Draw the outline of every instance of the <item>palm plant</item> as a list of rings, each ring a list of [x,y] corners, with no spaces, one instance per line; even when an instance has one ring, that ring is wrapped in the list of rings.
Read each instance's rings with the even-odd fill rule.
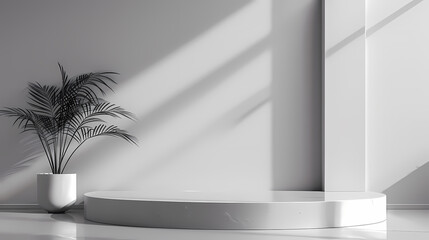
[[[136,138],[125,131],[114,125],[108,125],[103,118],[108,117],[119,118],[124,117],[133,120],[134,118],[132,114],[122,108],[99,97],[100,94],[105,95],[107,90],[112,90],[111,85],[116,83],[111,76],[118,74],[115,72],[102,72],[88,73],[69,78],[62,65],[58,64],[61,74],[62,82],[62,86],[47,85],[43,85],[39,83],[29,83],[29,102],[30,108],[7,107],[7,108],[0,110],[0,116],[4,116],[11,117],[15,119],[14,123],[25,132],[32,132],[37,135],[48,161],[53,174],[59,174],[64,173],[64,170],[75,153],[84,143],[93,138],[100,136],[109,136],[118,137],[123,139],[130,143],[137,144]]]

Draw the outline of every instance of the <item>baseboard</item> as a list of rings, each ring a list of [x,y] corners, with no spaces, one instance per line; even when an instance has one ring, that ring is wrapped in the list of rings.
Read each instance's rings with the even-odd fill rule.
[[[25,209],[32,210],[36,210],[43,209],[37,204],[0,204],[0,210],[14,209],[21,210],[27,210]],[[71,209],[83,209],[84,205],[82,204],[79,204],[72,206]]]
[[[387,204],[387,209],[390,210],[429,210],[429,204]]]

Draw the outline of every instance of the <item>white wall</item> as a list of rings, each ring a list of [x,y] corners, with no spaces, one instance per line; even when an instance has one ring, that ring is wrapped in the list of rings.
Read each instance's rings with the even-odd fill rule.
[[[157,189],[172,190],[265,190],[270,189],[321,190],[321,140],[320,4],[318,0],[269,1],[229,0],[220,1],[182,0],[109,1],[3,0],[0,9],[0,106],[24,106],[27,82],[53,83],[60,81],[56,62],[64,65],[71,75],[85,72],[105,70],[120,72],[116,93],[108,98],[139,116],[137,123],[122,122],[122,126],[140,138],[140,147],[135,147],[114,139],[95,139],[77,154],[67,171],[78,173],[78,195],[88,191],[128,189],[143,190]],[[30,162],[23,168],[17,168],[15,164],[26,158],[27,153],[22,146],[22,136],[12,127],[10,119],[0,118],[0,175],[0,203],[35,203],[35,173],[48,171],[47,161],[42,157]]]
[[[415,0],[367,0],[367,124],[367,142],[369,190],[387,193],[389,204],[429,204],[429,163],[429,73],[428,69],[429,59],[429,31],[427,23],[429,22],[429,1]]]
[[[365,191],[366,185],[365,138],[365,11],[365,0],[324,0],[324,36],[323,40],[324,52],[324,88],[324,114],[323,118],[324,132],[324,191]]]

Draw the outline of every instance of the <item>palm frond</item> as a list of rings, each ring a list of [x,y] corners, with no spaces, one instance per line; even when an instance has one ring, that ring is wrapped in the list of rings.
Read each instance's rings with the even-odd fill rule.
[[[42,85],[38,83],[29,83],[29,90],[30,100],[29,105],[33,107],[33,112],[37,113],[41,115],[49,116],[53,118],[55,117],[56,112],[60,106],[57,101],[58,97],[58,94],[60,90],[57,86],[50,86]]]
[[[92,103],[98,103],[98,92],[105,96],[107,89],[113,91],[111,84],[116,84],[116,82],[109,76],[119,74],[114,72],[97,72],[93,73],[88,73],[79,75],[71,79],[67,79],[64,83],[62,88],[64,100],[67,102],[72,100],[76,102],[77,101],[81,103],[89,102]]]
[[[116,118],[124,117],[134,121],[135,117],[131,112],[127,111],[119,106],[118,106],[107,101],[95,104],[87,103],[81,105],[78,112],[76,112],[74,116],[70,120],[73,126],[83,125],[87,123],[81,124],[87,121],[92,122],[93,119],[100,119],[99,117],[106,116]]]
[[[41,135],[49,141],[52,137],[50,136],[56,134],[55,129],[51,124],[51,122],[49,118],[45,116],[36,114],[32,111],[27,109],[17,108],[6,108],[1,110],[0,111],[0,116],[5,116],[15,118],[14,125],[16,125],[20,128],[25,132],[33,131]]]
[[[101,101],[97,93],[106,94],[105,89],[109,89],[112,90],[110,84],[117,84],[110,76],[118,73],[112,72],[107,72],[85,73],[69,79],[61,65],[59,65],[62,76],[63,84],[61,88],[60,94],[58,94],[59,98],[57,102],[61,102],[61,106],[60,110],[57,114],[58,122],[60,127],[64,127],[67,120],[73,117],[78,112],[80,112],[80,107],[84,104],[97,104]]]
[[[7,108],[0,110],[0,116],[5,116],[14,118],[14,123],[25,132],[31,132],[36,133],[44,150],[53,173],[62,173],[76,150],[86,141],[95,137],[102,136],[109,136],[118,137],[125,140],[130,143],[137,144],[137,139],[125,131],[113,125],[105,125],[105,117],[122,118],[122,117],[134,120],[133,114],[114,104],[110,103],[99,97],[101,95],[105,95],[109,91],[113,91],[112,85],[117,83],[111,77],[119,73],[113,72],[94,72],[82,74],[75,77],[69,77],[62,65],[57,63],[61,74],[61,86],[47,85],[43,85],[39,83],[29,83],[28,89],[29,93],[29,109],[21,108]],[[68,155],[68,151],[75,141],[78,146]],[[64,166],[62,161],[66,161]]]
[[[52,154],[50,149],[50,145],[52,144],[53,137],[55,136],[56,132],[49,128],[50,120],[46,120],[46,116],[36,114],[32,110],[19,108],[7,108],[0,110],[0,116],[5,116],[15,118],[14,125],[17,124],[19,128],[23,129],[23,132],[31,132],[35,133],[38,137],[48,159],[48,162],[53,170],[52,165],[53,159]]]
[[[63,86],[67,81],[68,80],[68,76],[63,66],[59,63],[57,63],[60,70],[62,81]]]
[[[17,125],[19,127],[17,128],[22,128],[26,131],[28,127],[30,131],[33,128],[28,124],[33,121],[31,111],[21,108],[14,108],[8,107],[0,110],[0,116],[4,116],[14,118],[15,120],[14,119],[13,125]]]
[[[117,126],[113,125],[108,125],[100,124],[94,127],[89,127],[80,129],[76,135],[76,139],[77,139],[79,143],[81,143],[95,137],[102,136],[109,136],[118,137],[136,145],[137,145],[137,139],[126,131],[118,128]]]
[[[62,165],[62,161],[59,163],[60,167],[60,173],[63,173],[65,168],[74,154],[80,147],[86,141],[96,137],[103,136],[109,136],[121,138],[125,140],[130,143],[137,145],[137,139],[124,130],[120,129],[116,126],[112,125],[108,126],[103,124],[101,124],[94,127],[85,127],[80,129],[74,137],[79,144],[72,152],[66,160],[64,165]]]

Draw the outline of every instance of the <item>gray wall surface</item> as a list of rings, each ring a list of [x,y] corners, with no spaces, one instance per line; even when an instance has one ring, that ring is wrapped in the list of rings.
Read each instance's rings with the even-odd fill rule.
[[[429,56],[429,31],[427,27],[429,6],[429,1],[417,0],[382,0],[378,1],[367,1],[367,125],[367,153],[369,190],[387,193],[388,204],[429,204],[429,193],[427,185],[429,178],[429,144],[428,140],[429,132],[429,74],[428,70]]]
[[[321,42],[322,30],[321,1],[316,0],[292,1],[283,1],[273,1],[273,53],[273,81],[272,85],[273,97],[273,188],[280,190],[322,190],[322,168],[321,119],[322,103]]]
[[[205,191],[282,189],[287,190],[318,190],[322,189],[321,144],[321,70],[320,60],[321,2],[317,0],[261,0],[257,1],[241,0],[176,0],[113,1],[97,0],[58,1],[54,0],[2,0],[0,10],[0,106],[25,106],[27,82],[59,83],[60,76],[56,63],[60,62],[71,75],[94,71],[115,71],[121,73],[117,78],[118,86],[108,99],[138,115],[138,122],[120,122],[121,126],[133,133],[141,140],[138,148],[115,139],[103,138],[94,140],[78,152],[66,171],[78,173],[78,191],[80,198],[84,192],[96,190],[143,190],[160,189],[168,191],[197,190]],[[0,203],[36,203],[35,186],[36,172],[48,172],[48,164],[43,156],[32,159],[35,143],[12,126],[12,119],[0,118]]]

